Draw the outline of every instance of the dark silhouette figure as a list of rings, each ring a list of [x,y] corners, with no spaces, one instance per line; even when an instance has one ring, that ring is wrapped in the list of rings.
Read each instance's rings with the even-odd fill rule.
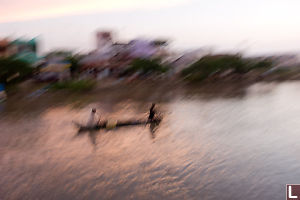
[[[155,107],[155,103],[152,103],[152,105],[149,111],[148,122],[153,122],[153,120],[155,116],[156,112]]]

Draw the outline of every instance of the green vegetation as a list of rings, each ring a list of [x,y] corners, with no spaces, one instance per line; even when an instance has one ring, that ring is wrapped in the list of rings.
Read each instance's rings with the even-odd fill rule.
[[[33,69],[29,64],[24,61],[16,59],[12,57],[8,57],[10,58],[0,58],[0,82],[3,83],[9,84],[18,82],[23,80],[27,78],[32,74],[33,70]]]
[[[251,70],[259,68],[265,68],[263,67],[269,68],[272,66],[272,62],[268,60],[256,61],[258,60],[248,59],[242,58],[242,56],[237,54],[238,55],[209,55],[202,58],[181,72],[182,76],[191,81],[201,81],[216,73],[221,73],[227,71],[232,71],[232,73],[236,73],[240,74],[249,72]]]
[[[95,85],[96,84],[95,81],[91,80],[69,80],[71,81],[58,82],[54,84],[53,84],[52,88],[56,90],[66,89],[72,91],[76,92],[79,91],[84,91],[91,90]]]
[[[59,57],[67,57],[72,56],[72,52],[67,50],[54,50],[56,51],[52,51],[46,54],[45,56],[46,58]]]
[[[269,59],[265,59],[263,60],[262,60],[253,64],[251,69],[265,69],[263,68],[267,69],[271,68],[273,66],[273,62]]]
[[[126,74],[132,74],[136,72],[140,72],[143,74],[155,73],[159,74],[164,73],[168,71],[168,67],[164,66],[160,64],[159,60],[155,59],[151,60],[147,59],[134,59],[130,67],[126,70]]]
[[[72,77],[76,76],[75,75],[78,71],[80,67],[79,63],[80,57],[78,56],[68,56],[64,59],[67,61],[71,64],[70,71]]]

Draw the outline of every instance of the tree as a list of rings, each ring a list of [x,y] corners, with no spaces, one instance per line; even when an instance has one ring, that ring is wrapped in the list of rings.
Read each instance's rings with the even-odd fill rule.
[[[23,61],[16,59],[12,57],[8,57],[10,58],[0,58],[0,82],[3,83],[8,83],[21,81],[23,80],[32,74],[33,70],[33,68],[27,63]]]
[[[198,81],[205,79],[211,75],[215,73],[222,72],[231,69],[235,72],[238,73],[242,73],[247,72],[248,68],[247,64],[243,58],[239,55],[207,55],[209,56],[205,56],[181,72],[183,76],[187,77],[189,80]]]
[[[140,72],[144,74],[151,73],[163,73],[167,71],[168,69],[168,68],[164,66],[159,63],[159,60],[155,60],[143,59],[137,58],[139,59],[134,59],[132,63],[130,68],[127,70],[132,73],[136,72]]]
[[[78,70],[80,66],[79,63],[80,58],[77,56],[68,56],[64,59],[69,62],[70,62],[71,65],[70,70],[71,75],[73,78],[75,74]]]

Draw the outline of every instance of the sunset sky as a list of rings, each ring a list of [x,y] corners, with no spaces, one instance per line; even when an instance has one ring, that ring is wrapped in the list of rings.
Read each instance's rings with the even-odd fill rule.
[[[23,36],[28,38],[38,36],[41,43],[41,52],[59,48],[64,48],[87,51],[94,48],[94,31],[104,29],[114,30],[122,41],[137,37],[161,37],[170,39],[174,48],[186,49],[206,46],[211,46],[218,50],[233,50],[244,51],[251,54],[260,53],[287,52],[300,51],[300,16],[298,12],[300,5],[300,0],[28,0],[24,1],[18,0],[0,0],[0,37],[16,37]]]

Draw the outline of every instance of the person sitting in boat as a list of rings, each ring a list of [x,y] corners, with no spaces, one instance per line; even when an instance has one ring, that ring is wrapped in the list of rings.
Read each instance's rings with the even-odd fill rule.
[[[97,125],[100,121],[100,117],[98,114],[98,121],[96,118],[97,112],[96,114],[96,110],[94,107],[91,112],[90,116],[87,123],[87,126],[90,127]]]
[[[152,103],[152,105],[149,111],[148,122],[153,122],[156,112],[155,107],[155,103]]]

